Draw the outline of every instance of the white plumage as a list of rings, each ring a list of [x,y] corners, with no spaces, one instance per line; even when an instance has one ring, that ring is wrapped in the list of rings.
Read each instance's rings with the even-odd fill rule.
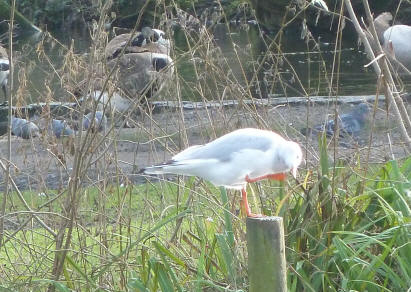
[[[209,181],[215,185],[243,191],[243,199],[246,199],[245,188],[247,183],[256,181],[267,178],[279,179],[284,179],[286,173],[291,171],[295,177],[297,169],[302,160],[302,152],[300,146],[296,143],[285,139],[279,135],[271,131],[249,128],[237,130],[223,136],[205,145],[198,145],[192,146],[177,154],[169,161],[165,163],[145,168],[140,171],[149,174],[161,174],[168,173],[200,177]],[[247,202],[245,202],[248,216],[254,216],[249,210]]]
[[[9,68],[10,66],[7,52],[0,44],[0,87],[2,88],[4,95],[5,99],[7,99],[7,87],[9,75]]]
[[[384,37],[384,49],[392,50],[397,60],[400,62],[410,70],[411,70],[411,26],[405,25],[394,25],[385,30],[383,35]]]
[[[394,25],[390,26],[390,22],[392,21],[393,17],[390,12],[385,12],[377,16],[374,20],[374,24],[378,37],[379,41],[383,46],[384,50],[389,54],[393,56],[401,63],[411,71],[411,26],[407,25]]]

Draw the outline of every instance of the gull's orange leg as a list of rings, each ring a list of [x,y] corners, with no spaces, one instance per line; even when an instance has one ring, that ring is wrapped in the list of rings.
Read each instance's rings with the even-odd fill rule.
[[[247,217],[264,217],[264,215],[260,214],[256,214],[252,213],[248,203],[247,195],[245,187],[240,191],[242,192],[241,209],[246,211],[245,212]]]
[[[286,174],[284,173],[277,173],[275,174],[270,174],[263,176],[251,179],[247,174],[246,179],[245,177],[246,182],[251,183],[259,181],[265,179],[269,179],[281,181],[285,180],[286,176]]]
[[[271,179],[281,181],[285,180],[287,174],[283,173],[277,173],[275,174],[270,174],[263,176],[251,179],[248,175],[245,178],[246,182],[251,183],[259,181],[265,179]],[[260,214],[256,214],[252,213],[248,203],[246,190],[245,187],[242,190],[242,210],[244,210],[248,218],[249,217],[264,217],[264,215]]]

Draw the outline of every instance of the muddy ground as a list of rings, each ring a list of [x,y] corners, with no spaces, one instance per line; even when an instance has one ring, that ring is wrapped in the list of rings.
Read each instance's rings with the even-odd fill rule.
[[[139,115],[134,118],[135,128],[115,128],[104,138],[101,134],[97,134],[88,146],[81,150],[87,155],[82,166],[83,171],[80,176],[83,185],[97,185],[104,182],[137,183],[145,182],[146,178],[138,174],[138,170],[142,167],[167,160],[175,153],[188,146],[207,142],[223,134],[242,127],[254,127],[272,129],[300,143],[305,150],[306,164],[302,168],[315,168],[319,160],[317,137],[306,138],[300,132],[307,124],[311,126],[332,118],[335,106],[318,104],[312,105],[295,105],[268,106],[255,109],[243,105],[199,110],[165,110],[158,113]],[[29,140],[13,137],[11,143],[12,155],[11,159],[12,177],[19,189],[45,192],[50,189],[65,189],[73,170],[74,157],[72,154],[77,142],[67,138],[58,140],[43,133],[43,136]],[[367,156],[371,128],[374,124],[369,158],[371,162],[383,162],[393,158],[406,157],[406,153],[396,121],[390,109],[387,113],[385,103],[380,103],[376,112],[374,123],[370,113],[369,120],[359,137],[348,137],[341,139],[334,152],[334,142],[330,141],[330,157],[343,159],[354,164],[358,153],[363,161]],[[3,163],[6,163],[8,140],[4,135],[0,140],[0,153]],[[339,113],[349,112],[353,105],[338,105]],[[4,190],[5,171],[1,171],[0,188]],[[85,131],[82,135],[84,140],[86,135]]]

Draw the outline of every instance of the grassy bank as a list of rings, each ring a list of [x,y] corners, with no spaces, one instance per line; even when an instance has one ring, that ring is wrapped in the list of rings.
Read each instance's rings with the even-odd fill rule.
[[[205,102],[239,101],[234,106],[184,110],[180,108],[154,113],[150,104],[139,100],[131,107],[127,117],[134,128],[123,131],[118,125],[124,124],[124,116],[105,109],[110,122],[105,132],[77,131],[74,137],[60,140],[43,130],[39,137],[28,140],[3,137],[0,144],[4,166],[0,218],[0,291],[230,291],[248,291],[245,219],[239,208],[240,193],[232,191],[225,192],[197,178],[167,177],[158,179],[140,176],[138,169],[152,163],[164,161],[188,146],[207,142],[238,128],[253,127],[273,130],[302,145],[305,160],[296,179],[290,177],[284,182],[263,182],[249,185],[248,193],[253,212],[282,216],[284,220],[289,291],[407,291],[411,285],[411,200],[410,195],[411,161],[398,130],[399,119],[392,115],[391,104],[368,104],[372,109],[362,133],[356,137],[347,136],[330,141],[302,136],[301,129],[336,118],[335,113],[348,109],[339,105],[340,75],[342,61],[341,36],[337,35],[328,53],[333,52],[332,64],[325,61],[323,46],[302,24],[299,54],[304,56],[296,68],[290,60],[293,53],[285,53],[284,29],[268,36],[257,24],[250,35],[246,17],[236,24],[245,28],[239,36],[231,32],[225,13],[219,8],[200,15],[192,15],[180,10],[176,5],[162,2],[165,14],[152,22],[172,37],[176,25],[185,47],[172,46],[170,55],[175,65],[168,84],[152,100],[182,102],[189,99]],[[106,26],[112,19],[110,2],[96,2],[101,16],[90,29],[91,44],[87,52],[76,52],[74,41],[66,46],[48,34],[35,48],[36,56],[46,63],[41,70],[46,77],[36,89],[42,102],[63,101],[75,102],[94,90],[119,91],[116,70],[104,71],[103,81],[96,77],[106,61],[104,49],[113,34]],[[287,96],[300,94],[303,102],[272,107],[242,102],[279,93]],[[24,104],[29,98],[26,71],[36,67],[30,62],[20,62],[19,88],[12,92],[12,104]],[[96,103],[82,102],[67,121],[74,122],[97,107]],[[329,98],[335,101],[325,105],[310,103],[310,97],[321,91],[329,92]],[[218,44],[216,21],[226,28],[219,36],[230,39],[229,55]],[[56,48],[63,57],[56,63],[49,56],[47,47]],[[250,45],[241,48],[234,38],[248,36]],[[303,17],[306,7],[290,7],[290,11]],[[382,90],[376,76],[371,82],[377,96]],[[58,79],[62,93],[56,94],[50,84]],[[52,191],[47,186],[47,179],[61,180]],[[252,38],[261,38],[262,48],[252,48]],[[23,193],[14,184],[23,178]],[[296,18],[283,20],[284,28]],[[189,63],[189,67],[180,66],[182,61]],[[50,116],[45,106],[43,116]],[[125,96],[135,101],[137,96]]]
[[[81,199],[72,240],[64,266],[63,278],[56,283],[49,279],[55,245],[54,238],[31,219],[21,230],[16,229],[27,217],[19,203],[9,201],[7,220],[20,224],[9,223],[0,257],[2,264],[0,281],[2,288],[41,290],[52,282],[59,291],[79,290],[84,291],[106,290],[117,291],[128,289],[132,291],[247,291],[245,220],[239,212],[239,193],[230,193],[225,206],[219,190],[199,180],[189,179],[176,182],[148,182],[144,185],[108,186],[104,189],[88,187],[79,190]],[[285,221],[289,291],[349,291],[405,291],[410,284],[411,266],[409,239],[411,235],[410,185],[408,181],[411,176],[411,158],[401,162],[391,161],[384,165],[371,165],[367,174],[362,165],[352,166],[342,164],[329,165],[324,152],[320,170],[300,174],[301,181],[283,185],[266,183],[252,186],[258,206],[263,202],[263,213],[282,215]],[[24,192],[25,199],[36,213],[51,227],[64,215],[64,203],[62,194],[53,193],[43,194]]]

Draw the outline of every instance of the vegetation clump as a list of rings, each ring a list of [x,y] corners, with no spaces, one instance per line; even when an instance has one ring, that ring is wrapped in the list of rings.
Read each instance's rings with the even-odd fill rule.
[[[325,58],[324,43],[315,38],[303,21],[298,42],[305,59],[297,64],[290,61],[295,54],[286,50],[287,20],[282,18],[283,28],[274,35],[268,35],[255,23],[254,30],[242,20],[239,25],[246,29],[238,32],[228,23],[229,15],[222,7],[201,15],[192,13],[189,1],[178,3],[157,0],[160,18],[151,16],[153,27],[161,29],[179,44],[170,44],[174,68],[170,84],[148,100],[143,96],[126,96],[131,104],[127,115],[114,113],[107,104],[102,106],[88,99],[99,83],[110,97],[119,90],[116,69],[110,70],[97,81],[98,66],[105,66],[105,47],[116,31],[106,24],[120,18],[119,9],[130,9],[131,1],[34,1],[33,16],[44,20],[43,8],[47,7],[51,22],[61,26],[59,17],[73,12],[85,18],[98,16],[89,28],[90,42],[86,52],[77,52],[77,38],[64,45],[47,33],[35,47],[35,57],[43,62],[41,68],[20,60],[29,48],[24,46],[11,64],[19,69],[12,79],[18,83],[8,96],[12,106],[26,104],[31,94],[37,93],[41,119],[64,115],[67,122],[75,122],[75,134],[58,137],[40,131],[28,140],[5,136],[0,139],[2,176],[0,210],[0,290],[101,291],[248,291],[246,233],[244,215],[238,204],[241,195],[235,191],[225,192],[198,178],[141,175],[139,169],[165,160],[191,145],[206,143],[238,128],[253,127],[273,130],[300,144],[305,158],[296,179],[248,184],[247,190],[252,209],[269,216],[282,216],[284,220],[289,291],[407,291],[411,284],[411,161],[406,143],[398,132],[402,120],[392,110],[393,102],[386,106],[373,96],[367,100],[366,122],[362,120],[359,132],[338,136],[338,110],[351,105],[342,105],[340,74],[343,67],[342,24],[346,17],[334,11],[341,25],[332,45],[331,63]],[[299,130],[322,124],[332,124],[331,138],[319,132],[313,137],[303,136]],[[382,86],[383,78],[373,76],[371,94],[390,93]],[[261,38],[262,48],[238,45],[240,38]],[[62,114],[51,110],[52,103],[69,101],[72,106]],[[137,20],[127,32],[133,34],[143,23],[144,10],[138,10]],[[44,78],[34,90],[29,90],[34,78],[26,78],[33,71]],[[10,113],[32,119],[28,113],[4,106]],[[28,15],[28,1],[21,1],[18,8]],[[312,103],[313,96],[325,93],[322,103]],[[124,118],[130,119],[134,128],[122,129]],[[402,86],[402,76],[396,75],[392,82]],[[224,48],[219,42],[223,36],[230,45]],[[269,98],[276,94],[284,94],[285,100]],[[304,14],[305,5],[295,14]],[[53,54],[62,57],[54,63]],[[99,116],[101,121],[102,130],[97,127]]]

